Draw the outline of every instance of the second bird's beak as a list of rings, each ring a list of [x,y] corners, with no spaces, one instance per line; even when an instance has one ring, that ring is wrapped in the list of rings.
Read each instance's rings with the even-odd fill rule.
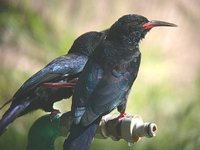
[[[162,21],[161,21],[154,20],[150,21],[144,24],[143,27],[145,29],[150,29],[154,27],[161,26],[177,27],[177,25],[175,24]]]

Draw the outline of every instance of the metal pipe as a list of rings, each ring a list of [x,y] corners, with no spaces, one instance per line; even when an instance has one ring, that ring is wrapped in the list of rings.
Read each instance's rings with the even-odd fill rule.
[[[142,137],[146,137],[150,138],[156,136],[157,128],[156,124],[152,123],[144,123],[141,117],[137,115],[133,116],[129,115],[127,115],[123,118],[119,119],[117,115],[107,115],[102,118],[102,119],[96,134],[95,138],[105,139],[110,137],[112,139],[116,141],[122,139],[130,143],[134,143],[139,141]],[[28,137],[28,141],[27,150],[45,150],[43,149],[53,150],[55,149],[54,144],[56,138],[61,136],[65,137],[68,135],[69,131],[72,121],[71,112],[68,112],[61,115],[62,114],[57,114],[54,116],[50,115],[46,115],[41,117],[37,120],[34,123],[31,127],[29,131]]]

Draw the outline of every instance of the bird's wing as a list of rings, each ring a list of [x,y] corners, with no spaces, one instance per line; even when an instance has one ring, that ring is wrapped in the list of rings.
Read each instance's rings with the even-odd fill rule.
[[[104,76],[100,82],[98,84],[94,90],[90,98],[89,99],[88,105],[84,114],[81,121],[82,121],[82,124],[87,125],[94,121],[95,120],[101,115],[109,113],[111,111],[119,105],[123,101],[126,94],[129,90],[131,82],[131,75],[127,72],[125,72],[119,76],[115,76],[111,73],[108,73],[110,74]]]
[[[67,55],[59,57],[51,62],[45,67],[39,71],[26,81],[19,89],[15,94],[14,97],[18,97],[23,95],[35,89],[35,88],[43,83],[48,82],[58,81],[63,79],[66,76],[75,74],[81,72],[88,59],[87,56],[82,55],[78,54],[67,54]]]
[[[73,98],[73,106],[75,114],[75,119],[74,117],[75,124],[77,124],[81,121],[82,124],[86,126],[87,125],[91,123],[95,120],[101,115],[109,112],[119,105],[124,98],[123,98],[129,90],[132,78],[132,76],[127,72],[120,73],[115,70],[107,71],[108,72],[103,71],[103,69],[95,63],[91,61],[89,61],[79,79],[80,82],[78,82]]]

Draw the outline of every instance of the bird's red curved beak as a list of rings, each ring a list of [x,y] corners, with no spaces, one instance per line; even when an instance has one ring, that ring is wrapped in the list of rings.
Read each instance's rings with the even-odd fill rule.
[[[144,24],[143,27],[145,29],[150,29],[154,27],[161,26],[177,27],[177,25],[175,24],[162,21],[161,21],[154,20],[150,21]]]

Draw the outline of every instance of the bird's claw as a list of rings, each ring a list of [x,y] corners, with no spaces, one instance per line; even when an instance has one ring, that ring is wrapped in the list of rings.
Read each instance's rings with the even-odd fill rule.
[[[118,116],[118,120],[119,122],[123,120],[127,115],[125,112],[124,112],[120,113],[120,115]]]
[[[57,109],[53,109],[51,112],[50,117],[52,121],[53,119],[57,114],[62,113]]]

